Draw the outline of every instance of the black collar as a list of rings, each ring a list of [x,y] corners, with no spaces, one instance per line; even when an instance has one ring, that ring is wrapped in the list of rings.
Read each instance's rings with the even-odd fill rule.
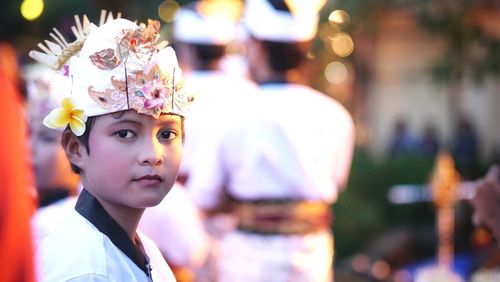
[[[131,241],[127,234],[109,214],[105,210],[96,198],[85,189],[83,189],[80,194],[76,203],[75,210],[94,225],[98,230],[109,238],[113,243],[116,246],[134,262],[140,269],[144,271],[146,275],[150,276],[149,258],[142,252],[140,248]]]

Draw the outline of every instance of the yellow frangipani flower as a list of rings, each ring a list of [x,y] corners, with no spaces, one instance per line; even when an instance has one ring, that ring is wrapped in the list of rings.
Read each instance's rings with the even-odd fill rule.
[[[61,102],[62,107],[54,109],[44,118],[43,123],[46,126],[51,129],[64,128],[69,124],[72,131],[76,136],[81,136],[85,131],[85,122],[87,121],[87,117],[81,109],[77,109],[75,106],[74,100],[70,98],[64,98]]]

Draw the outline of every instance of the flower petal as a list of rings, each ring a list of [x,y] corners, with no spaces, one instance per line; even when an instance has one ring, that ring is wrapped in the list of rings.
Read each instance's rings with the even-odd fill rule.
[[[72,117],[76,117],[81,120],[85,123],[87,120],[87,116],[85,115],[83,110],[73,110],[71,114],[72,114]]]
[[[146,99],[144,102],[144,106],[146,109],[150,109],[156,107],[158,104],[157,99]]]
[[[43,121],[43,124],[47,127],[51,129],[57,129],[58,127],[53,124],[52,123],[49,115],[45,117]]]
[[[74,117],[73,117],[70,122],[70,127],[72,131],[76,136],[80,136],[84,133],[86,128],[85,123],[81,119]]]
[[[64,108],[67,112],[71,112],[75,107],[75,103],[74,103],[73,99],[72,99],[68,97],[64,97],[61,102],[62,108]]]
[[[52,129],[64,127],[70,122],[70,116],[67,111],[62,108],[57,108],[53,110],[49,113],[49,114],[44,120],[44,125]]]

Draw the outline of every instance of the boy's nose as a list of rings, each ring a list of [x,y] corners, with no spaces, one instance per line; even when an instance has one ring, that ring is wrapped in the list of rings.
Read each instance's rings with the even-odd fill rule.
[[[145,165],[156,166],[161,164],[163,159],[163,149],[162,145],[157,141],[159,140],[151,140],[149,141],[143,143],[145,143],[141,151],[139,160],[141,164],[141,165]]]

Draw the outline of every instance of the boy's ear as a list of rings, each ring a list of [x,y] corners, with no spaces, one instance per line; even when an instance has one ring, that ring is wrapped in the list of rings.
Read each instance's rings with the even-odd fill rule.
[[[83,170],[83,158],[87,153],[85,146],[81,142],[71,131],[67,130],[63,132],[61,143],[66,155],[70,163],[77,166]]]

